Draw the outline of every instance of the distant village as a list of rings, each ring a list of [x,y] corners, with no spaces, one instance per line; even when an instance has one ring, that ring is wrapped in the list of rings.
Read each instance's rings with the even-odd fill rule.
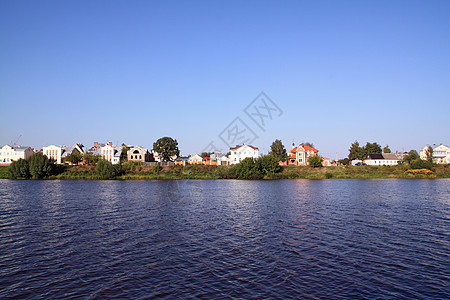
[[[81,157],[80,161],[76,164],[87,164],[88,157],[96,157],[110,162],[113,164],[118,164],[123,160],[130,162],[139,162],[151,165],[157,164],[172,165],[233,165],[240,162],[247,157],[258,158],[261,154],[258,147],[251,145],[244,144],[229,148],[229,153],[214,152],[201,155],[197,154],[186,156],[173,155],[169,161],[165,161],[156,151],[139,146],[129,145],[124,145],[118,146],[111,143],[104,143],[94,142],[92,146],[88,148],[82,144],[76,144],[72,146],[64,146],[50,145],[37,150],[28,146],[19,146],[11,142],[11,145],[4,145],[0,150],[0,165],[8,165],[21,158],[28,159],[34,152],[40,152],[52,160],[57,164],[73,164],[68,158],[76,153]],[[398,152],[396,153],[368,153],[364,159],[353,159],[347,163],[354,165],[391,166],[403,163],[408,152]],[[285,160],[280,160],[279,165],[291,165],[304,166],[309,165],[309,159],[310,157],[319,155],[319,150],[311,145],[305,144],[301,144],[297,146],[293,145],[291,149],[287,151],[287,155]],[[420,152],[420,158],[424,160],[427,159],[427,152],[431,147],[433,151],[433,162],[439,164],[446,164],[450,163],[450,148],[442,144],[438,145],[426,145]],[[342,161],[332,161],[328,158],[322,158],[322,166],[341,165]]]

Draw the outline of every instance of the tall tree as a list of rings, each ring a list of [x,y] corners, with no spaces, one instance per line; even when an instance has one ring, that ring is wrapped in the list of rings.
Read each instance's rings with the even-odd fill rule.
[[[358,159],[361,160],[365,158],[366,154],[365,150],[364,148],[359,146],[359,142],[357,141],[355,141],[351,146],[349,150],[348,160],[354,160]]]
[[[303,142],[305,143],[301,143],[306,146],[313,147],[314,149],[314,144],[310,142]]]
[[[202,152],[200,156],[203,158],[208,157],[210,157],[212,153],[213,154],[215,153],[213,152]]]
[[[428,146],[425,151],[426,159],[428,161],[431,163],[433,163],[433,156],[434,152],[432,147],[430,146]]]
[[[308,158],[308,160],[309,166],[313,168],[323,167],[322,162],[323,164],[323,159],[322,157],[318,155],[315,155]]]
[[[128,160],[128,158],[127,153],[129,149],[130,148],[123,143],[122,146],[122,148],[119,161],[120,163],[121,164],[122,164]]]
[[[367,142],[365,148],[364,146],[365,153],[366,151],[365,156],[370,153],[382,153],[382,149],[380,145],[376,143],[377,142],[371,143]]]
[[[21,158],[16,161],[13,161],[9,167],[9,172],[12,178],[27,178],[31,177],[31,175],[29,171],[29,165],[27,160]]]
[[[178,148],[178,143],[176,139],[172,139],[171,137],[163,137],[159,139],[153,144],[153,150],[158,153],[162,160],[165,161],[171,161],[173,157],[178,157],[180,152]]]
[[[270,147],[271,147],[271,152],[270,150],[269,155],[273,156],[275,158],[279,161],[286,161],[288,157],[286,150],[281,140],[276,139],[272,144]]]
[[[388,145],[386,145],[383,149],[383,153],[391,153],[391,151]]]

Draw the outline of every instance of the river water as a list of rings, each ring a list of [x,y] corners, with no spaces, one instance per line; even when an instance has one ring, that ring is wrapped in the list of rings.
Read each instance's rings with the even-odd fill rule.
[[[198,298],[207,299],[450,299],[450,180],[287,180],[267,181],[208,180],[150,181],[20,181],[0,180],[0,299],[61,299],[74,298],[97,299],[122,298],[142,299],[153,298],[180,299]]]

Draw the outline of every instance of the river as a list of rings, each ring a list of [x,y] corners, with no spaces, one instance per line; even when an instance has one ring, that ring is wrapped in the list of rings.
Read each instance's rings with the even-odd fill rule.
[[[88,299],[122,298],[143,299],[151,298],[180,299],[198,298],[209,299],[450,299],[450,180],[413,180],[391,179],[373,180],[327,180],[273,180],[251,181],[229,180],[117,181],[28,181],[0,180],[0,298],[41,299],[83,298]]]

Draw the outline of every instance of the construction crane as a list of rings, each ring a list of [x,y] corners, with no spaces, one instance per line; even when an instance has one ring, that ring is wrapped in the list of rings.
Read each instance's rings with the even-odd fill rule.
[[[17,139],[16,139],[14,143],[11,141],[11,147],[15,147],[17,144],[22,135],[19,135]]]

